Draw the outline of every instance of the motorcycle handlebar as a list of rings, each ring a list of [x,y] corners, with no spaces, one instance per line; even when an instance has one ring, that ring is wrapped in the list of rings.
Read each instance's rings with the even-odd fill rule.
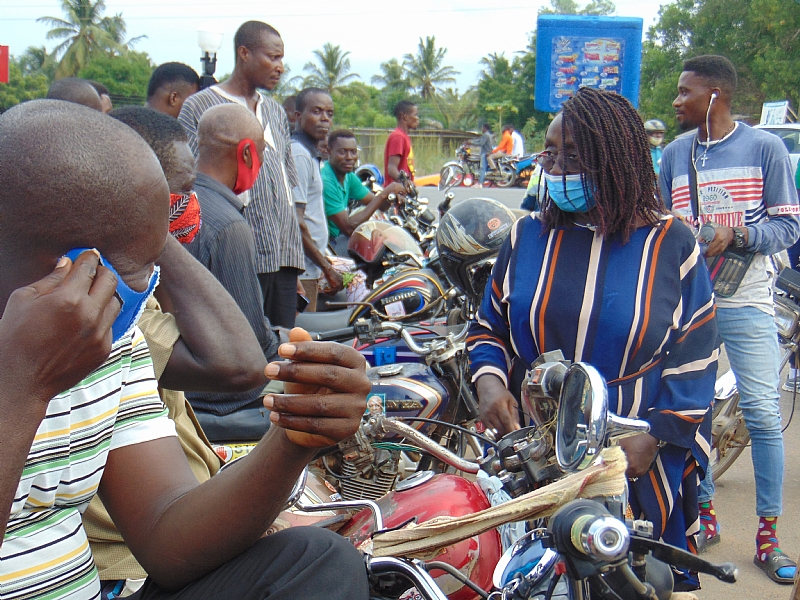
[[[467,473],[477,474],[481,467],[477,463],[464,459],[453,453],[415,429],[401,422],[388,418],[383,417],[379,422],[381,429],[385,432],[389,432],[399,434],[414,444],[420,447],[430,454],[452,467]]]
[[[312,340],[317,341],[332,341],[339,342],[349,340],[356,337],[355,327],[349,327],[311,334]]]

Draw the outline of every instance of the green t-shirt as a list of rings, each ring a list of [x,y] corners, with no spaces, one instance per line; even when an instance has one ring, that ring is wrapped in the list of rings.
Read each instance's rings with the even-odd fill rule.
[[[325,213],[328,218],[328,230],[331,237],[337,237],[340,233],[339,228],[331,221],[330,216],[347,210],[349,199],[361,200],[367,195],[369,191],[354,173],[346,173],[343,184],[339,182],[334,171],[328,162],[324,162],[321,170]]]

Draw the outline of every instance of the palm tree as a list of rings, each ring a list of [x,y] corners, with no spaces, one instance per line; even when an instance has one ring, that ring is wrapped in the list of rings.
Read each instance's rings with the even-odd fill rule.
[[[288,63],[284,63],[284,71],[278,85],[270,91],[262,90],[275,98],[282,100],[289,96],[297,94],[303,83],[303,78],[300,76],[290,76],[291,69]]]
[[[510,62],[505,57],[503,52],[499,54],[495,52],[481,58],[479,63],[485,67],[481,73],[481,79],[496,79],[509,73],[510,73]]]
[[[416,55],[405,54],[403,64],[413,86],[419,89],[421,96],[426,100],[435,95],[439,85],[447,83],[455,83],[455,75],[460,74],[453,67],[442,65],[447,51],[443,48],[435,48],[435,36],[426,37],[424,43],[421,37],[420,39]]]
[[[103,17],[100,23],[100,27],[106,31],[116,43],[122,46],[127,50],[132,50],[134,45],[143,39],[147,38],[146,34],[131,38],[125,41],[125,36],[127,32],[127,28],[120,12],[112,17]],[[109,52],[114,53],[114,49],[108,49]]]
[[[52,54],[48,54],[44,46],[29,46],[18,58],[17,63],[24,76],[43,74],[47,77],[50,82],[53,79],[56,65]]]
[[[407,73],[403,65],[397,59],[393,58],[386,62],[380,64],[382,75],[374,75],[371,79],[372,85],[381,85],[390,90],[399,90],[406,91],[410,86]]]
[[[312,51],[319,64],[308,62],[303,69],[310,73],[303,81],[304,87],[317,87],[327,90],[330,95],[337,89],[343,86],[351,80],[361,78],[358,74],[349,72],[350,68],[349,52],[342,52],[340,46],[335,46],[330,43],[325,43],[322,49]]]
[[[444,128],[451,129],[470,130],[478,125],[478,92],[472,88],[460,96],[457,90],[449,88],[443,91],[441,95],[433,97],[433,103],[440,114]]]
[[[124,53],[126,48],[116,41],[111,33],[103,27],[104,0],[62,0],[62,8],[67,18],[43,17],[36,20],[54,27],[47,33],[47,39],[64,39],[53,51],[53,55],[61,60],[56,71],[56,78],[73,76],[83,67],[87,65],[92,55],[98,52],[113,52]]]

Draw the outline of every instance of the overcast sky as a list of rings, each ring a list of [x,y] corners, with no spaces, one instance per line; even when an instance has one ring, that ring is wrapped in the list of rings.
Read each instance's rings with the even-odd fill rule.
[[[108,16],[121,13],[127,24],[129,37],[147,35],[134,48],[148,53],[156,64],[169,61],[180,61],[200,70],[197,29],[208,29],[224,33],[216,75],[228,74],[233,68],[232,40],[234,32],[242,22],[253,19],[267,22],[280,31],[285,44],[286,61],[293,75],[302,74],[303,67],[312,57],[311,52],[328,41],[350,52],[351,67],[366,83],[377,73],[381,62],[415,52],[420,37],[435,36],[437,45],[447,49],[446,62],[460,71],[456,86],[462,92],[477,82],[480,58],[494,52],[512,56],[526,47],[529,32],[534,29],[539,7],[550,3],[545,0],[507,0],[503,3],[489,0],[402,0],[391,2],[384,0],[308,0],[292,2],[244,2],[236,0],[106,0]],[[21,54],[28,47],[45,45],[49,51],[57,44],[45,38],[49,27],[35,20],[42,16],[63,17],[59,0],[0,0],[0,45],[9,45],[11,55]],[[616,0],[616,16],[643,17],[645,32],[657,19],[659,6],[672,0]]]

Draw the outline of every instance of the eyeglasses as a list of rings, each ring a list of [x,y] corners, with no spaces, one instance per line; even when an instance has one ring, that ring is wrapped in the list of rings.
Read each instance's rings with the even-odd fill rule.
[[[549,151],[543,151],[536,156],[537,163],[547,172],[551,171],[557,160],[559,155],[563,157],[559,163],[562,170],[566,173],[577,173],[581,172],[580,158],[576,153],[572,152],[565,156],[562,152],[556,153]]]

